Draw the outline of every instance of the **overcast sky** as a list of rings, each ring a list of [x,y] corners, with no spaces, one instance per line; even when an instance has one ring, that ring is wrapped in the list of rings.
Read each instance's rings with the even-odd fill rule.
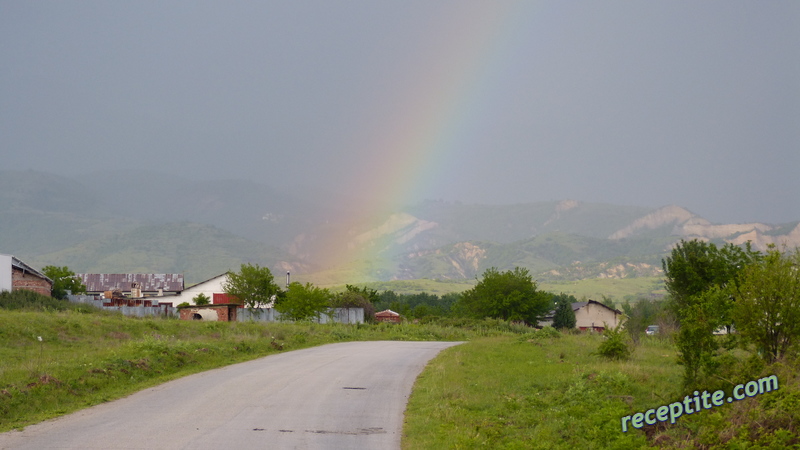
[[[676,203],[715,222],[782,222],[800,220],[800,1],[537,2],[404,0],[400,1],[289,0],[285,1],[0,1],[0,168],[78,174],[111,169],[149,169],[192,178],[245,178],[289,189],[314,187],[331,191],[374,190],[389,202],[437,199],[484,203],[509,203],[565,199],[656,207]]]

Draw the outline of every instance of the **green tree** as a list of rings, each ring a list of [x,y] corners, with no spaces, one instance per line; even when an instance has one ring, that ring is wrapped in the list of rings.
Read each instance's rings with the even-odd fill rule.
[[[527,269],[517,267],[513,270],[501,272],[495,268],[491,268],[485,271],[482,280],[472,289],[464,292],[460,299],[458,307],[466,316],[477,318],[494,318],[513,321],[522,321],[530,325],[535,325],[549,311],[551,295],[546,292],[537,290],[537,286]]]
[[[744,270],[737,290],[733,314],[737,330],[746,342],[755,344],[763,358],[768,362],[772,362],[786,354],[800,339],[800,250],[796,249],[791,253],[784,254],[772,247],[760,263],[751,265]]]
[[[385,291],[379,294],[379,300],[375,305],[376,310],[381,310],[390,309],[408,318],[419,318],[431,316],[450,316],[453,304],[460,298],[460,293],[451,293],[445,294],[440,297],[434,294],[425,293],[409,294],[401,294],[399,295],[392,291]]]
[[[284,295],[275,303],[275,309],[280,313],[283,320],[300,321],[314,320],[321,314],[327,312],[330,307],[330,303],[332,295],[328,289],[320,288],[308,283],[304,285],[298,282],[292,282]]]
[[[574,329],[576,325],[576,320],[575,313],[572,307],[572,304],[574,297],[562,294],[556,298],[556,305],[552,327],[558,329]]]
[[[720,249],[715,244],[694,239],[690,241],[681,240],[673,249],[670,256],[661,261],[665,274],[665,286],[670,296],[671,308],[680,323],[684,321],[691,308],[697,301],[698,295],[714,286],[734,289],[739,274],[745,267],[761,259],[761,253],[752,250],[749,243],[743,248],[728,243]],[[717,311],[721,319],[726,325],[730,324],[730,306]]]
[[[732,298],[738,282],[738,276],[745,268],[761,260],[763,255],[751,249],[749,243],[743,248],[728,243],[719,249],[715,244],[697,240],[687,241],[682,240],[662,262],[665,273],[665,286],[670,295],[669,309],[681,326],[674,338],[679,354],[679,362],[684,365],[684,382],[687,387],[696,387],[706,377],[716,371],[718,343],[713,334],[715,330],[723,326],[730,328],[733,321],[732,315],[733,303]]]
[[[67,295],[67,291],[71,291],[75,295],[86,292],[86,287],[79,278],[74,275],[76,274],[66,266],[60,267],[47,265],[42,269],[42,273],[52,280],[53,284],[51,292],[52,297],[60,299],[65,299]]]
[[[238,273],[229,272],[226,280],[222,286],[224,292],[235,299],[248,308],[258,308],[266,306],[276,297],[280,290],[278,286],[274,281],[273,275],[269,269],[258,265],[242,264]]]
[[[203,293],[200,293],[192,299],[195,305],[199,305],[199,306],[211,304],[209,303],[211,302],[209,297]]]
[[[663,319],[663,302],[649,299],[639,299],[632,307],[628,300],[621,306],[627,317],[625,324],[625,329],[629,334],[633,342],[638,344],[639,340],[644,333],[647,326],[652,325]]]
[[[350,290],[334,295],[331,301],[331,308],[364,308],[364,320],[369,323],[375,323],[375,306],[361,294]]]
[[[698,387],[703,378],[712,375],[716,372],[717,365],[715,356],[719,347],[719,343],[713,333],[725,323],[718,312],[729,308],[730,298],[727,290],[717,286],[713,286],[707,290],[693,296],[694,302],[684,309],[684,319],[675,337],[675,344],[678,351],[678,362],[684,366],[684,385],[691,388]]]
[[[378,303],[381,299],[381,295],[374,289],[367,288],[366,286],[362,287],[358,287],[350,284],[346,284],[346,290],[354,293],[360,295],[371,303],[374,304]]]

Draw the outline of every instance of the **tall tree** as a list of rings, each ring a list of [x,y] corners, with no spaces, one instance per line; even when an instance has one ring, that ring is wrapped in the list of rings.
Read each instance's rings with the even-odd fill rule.
[[[800,342],[800,250],[796,249],[790,253],[784,254],[773,248],[768,251],[764,260],[745,269],[736,293],[736,300],[733,313],[737,330],[746,341],[755,344],[766,361],[771,362],[786,354],[793,344]]]
[[[235,298],[245,306],[249,308],[255,308],[264,307],[274,300],[280,290],[278,286],[274,281],[274,277],[269,269],[258,265],[242,264],[239,272],[234,273],[230,272],[222,286],[225,293]]]
[[[320,288],[308,283],[304,285],[298,282],[292,282],[283,297],[276,301],[275,308],[280,313],[282,319],[297,321],[312,320],[317,318],[321,314],[326,312],[330,307],[332,295],[328,289]]]
[[[701,379],[701,375],[709,376],[716,372],[717,367],[714,358],[719,345],[713,333],[724,324],[723,319],[718,311],[729,309],[730,297],[727,290],[715,285],[693,297],[695,301],[683,310],[684,319],[675,337],[675,344],[679,354],[678,360],[684,367],[684,385],[688,388],[697,388]]]
[[[367,300],[374,304],[380,301],[381,297],[377,290],[368,288],[366,286],[358,287],[354,285],[346,284],[346,290],[362,296]]]
[[[670,293],[669,308],[680,324],[680,328],[674,340],[679,353],[679,360],[684,366],[684,382],[687,387],[697,387],[702,375],[709,375],[715,371],[715,356],[718,345],[713,335],[714,331],[722,326],[730,327],[732,322],[733,296],[738,280],[738,275],[747,267],[761,260],[762,255],[752,250],[748,242],[745,249],[728,243],[720,249],[715,244],[697,240],[687,241],[682,240],[662,263],[665,273],[666,290]]]
[[[551,295],[543,291],[539,291],[527,269],[517,267],[513,270],[502,272],[493,267],[484,272],[482,280],[472,289],[464,292],[461,297],[459,308],[468,316],[479,318],[495,318],[514,321],[522,321],[530,325],[535,325],[549,311]]]
[[[375,305],[361,294],[350,290],[347,290],[334,295],[331,301],[331,308],[363,308],[365,321],[369,323],[375,323]]]
[[[662,264],[665,274],[665,286],[671,297],[673,311],[679,321],[683,321],[690,307],[696,303],[698,295],[714,286],[726,289],[735,285],[738,275],[743,268],[759,260],[762,254],[752,250],[749,243],[743,248],[730,244],[719,248],[714,244],[695,239],[690,241],[681,240],[672,250],[670,256],[662,260]],[[729,310],[723,310],[719,312],[723,321],[729,322]]]
[[[86,287],[79,278],[74,275],[76,274],[66,266],[60,267],[48,265],[42,269],[42,273],[52,280],[53,284],[51,292],[52,297],[60,299],[65,299],[67,295],[67,290],[74,294],[86,293]]]
[[[572,307],[572,303],[577,300],[573,296],[569,296],[564,294],[554,297],[556,305],[552,326],[557,329],[573,329],[576,325],[576,318],[574,310]]]
[[[649,299],[639,299],[632,307],[627,300],[621,307],[627,316],[625,323],[625,329],[629,334],[633,342],[638,344],[640,337],[644,334],[647,327],[656,323],[663,312],[663,302]]]

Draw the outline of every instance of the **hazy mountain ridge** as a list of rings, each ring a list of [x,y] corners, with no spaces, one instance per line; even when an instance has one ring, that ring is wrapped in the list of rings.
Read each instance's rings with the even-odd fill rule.
[[[188,222],[159,225],[145,225],[126,232],[84,242],[75,246],[34,257],[30,260],[37,264],[67,265],[82,272],[95,273],[185,273],[188,282],[193,283],[207,279],[229,270],[236,270],[245,262],[269,267],[277,274],[286,271],[302,272],[308,270],[307,266],[291,260],[286,253],[270,245],[249,240],[212,226]]]
[[[800,222],[781,224],[715,224],[679,206],[671,205],[657,209],[581,202],[568,200],[508,205],[480,205],[430,200],[395,212],[387,212],[382,221],[350,223],[360,212],[338,210],[321,197],[290,195],[266,185],[247,181],[213,181],[191,180],[148,172],[112,172],[73,179],[28,170],[24,172],[0,172],[0,252],[16,254],[34,265],[67,265],[79,272],[182,272],[194,283],[236,267],[244,261],[307,275],[327,267],[320,266],[320,250],[333,232],[345,237],[329,255],[350,276],[361,274],[363,280],[379,280],[424,278],[457,280],[475,278],[488,267],[509,268],[525,266],[542,279],[618,278],[659,275],[661,259],[678,239],[700,239],[741,244],[749,240],[761,251],[769,244],[800,246]],[[338,260],[350,254],[370,254],[368,262]]]
[[[397,267],[395,277],[399,279],[430,278],[453,279],[473,278],[489,267],[508,269],[518,266],[527,267],[541,278],[557,280],[591,278],[621,278],[643,276],[660,276],[662,272],[660,261],[680,239],[699,239],[723,244],[728,242],[740,245],[750,240],[754,248],[764,252],[770,243],[791,248],[800,245],[800,223],[777,225],[759,223],[739,224],[715,224],[679,206],[671,205],[641,213],[643,209],[582,203],[571,199],[559,202],[545,202],[527,205],[497,206],[468,205],[438,202],[443,207],[433,212],[433,202],[420,208],[427,219],[433,217],[443,223],[426,221],[430,233],[442,234],[450,231],[451,242],[443,246],[424,246],[418,241],[411,247],[403,247],[404,239],[395,239]],[[456,240],[462,236],[471,236],[478,227],[491,227],[495,235],[501,230],[506,231],[502,238],[494,240]],[[619,226],[625,219],[630,222],[601,238],[610,223]],[[591,233],[585,233],[586,223],[602,224]],[[533,237],[509,242],[509,237],[520,237],[529,232]],[[391,233],[382,232],[381,237],[384,241],[392,239]],[[407,223],[414,223],[413,217],[404,216]],[[477,224],[480,214],[485,214],[486,219]],[[630,214],[642,214],[630,221]],[[427,232],[421,232],[419,238],[424,239]],[[360,236],[371,236],[370,231]],[[363,238],[358,244],[365,245]]]
[[[686,239],[699,239],[708,241],[719,240],[737,245],[741,245],[749,241],[754,248],[763,252],[771,245],[793,247],[800,246],[800,222],[775,225],[756,222],[750,223],[728,224],[713,224],[707,220],[679,206],[670,205],[661,208],[635,221],[630,225],[612,234],[608,239],[617,240],[627,238],[640,234],[642,230],[650,230],[666,226],[672,226],[670,234]]]

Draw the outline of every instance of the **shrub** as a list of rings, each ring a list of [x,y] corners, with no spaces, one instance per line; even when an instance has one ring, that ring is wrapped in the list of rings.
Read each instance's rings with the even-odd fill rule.
[[[561,335],[556,328],[552,327],[544,327],[534,332],[537,334],[541,336],[541,337],[550,338],[559,338],[562,336]]]
[[[361,294],[351,291],[347,291],[334,296],[329,304],[333,308],[364,308],[364,318],[367,323],[375,323],[375,308],[371,302]]]
[[[614,329],[608,328],[603,332],[604,340],[599,347],[597,351],[597,354],[608,359],[615,360],[625,360],[629,358],[631,353],[631,349],[625,341],[623,332],[622,331],[620,322]]]
[[[203,293],[199,293],[198,295],[193,298],[194,303],[199,306],[206,305],[210,304],[210,298]]]
[[[70,303],[66,300],[62,300],[43,295],[29,290],[21,289],[10,292],[6,291],[0,292],[0,308],[10,310],[26,310],[47,311],[49,310],[62,311],[70,309],[76,309],[79,305]]]

